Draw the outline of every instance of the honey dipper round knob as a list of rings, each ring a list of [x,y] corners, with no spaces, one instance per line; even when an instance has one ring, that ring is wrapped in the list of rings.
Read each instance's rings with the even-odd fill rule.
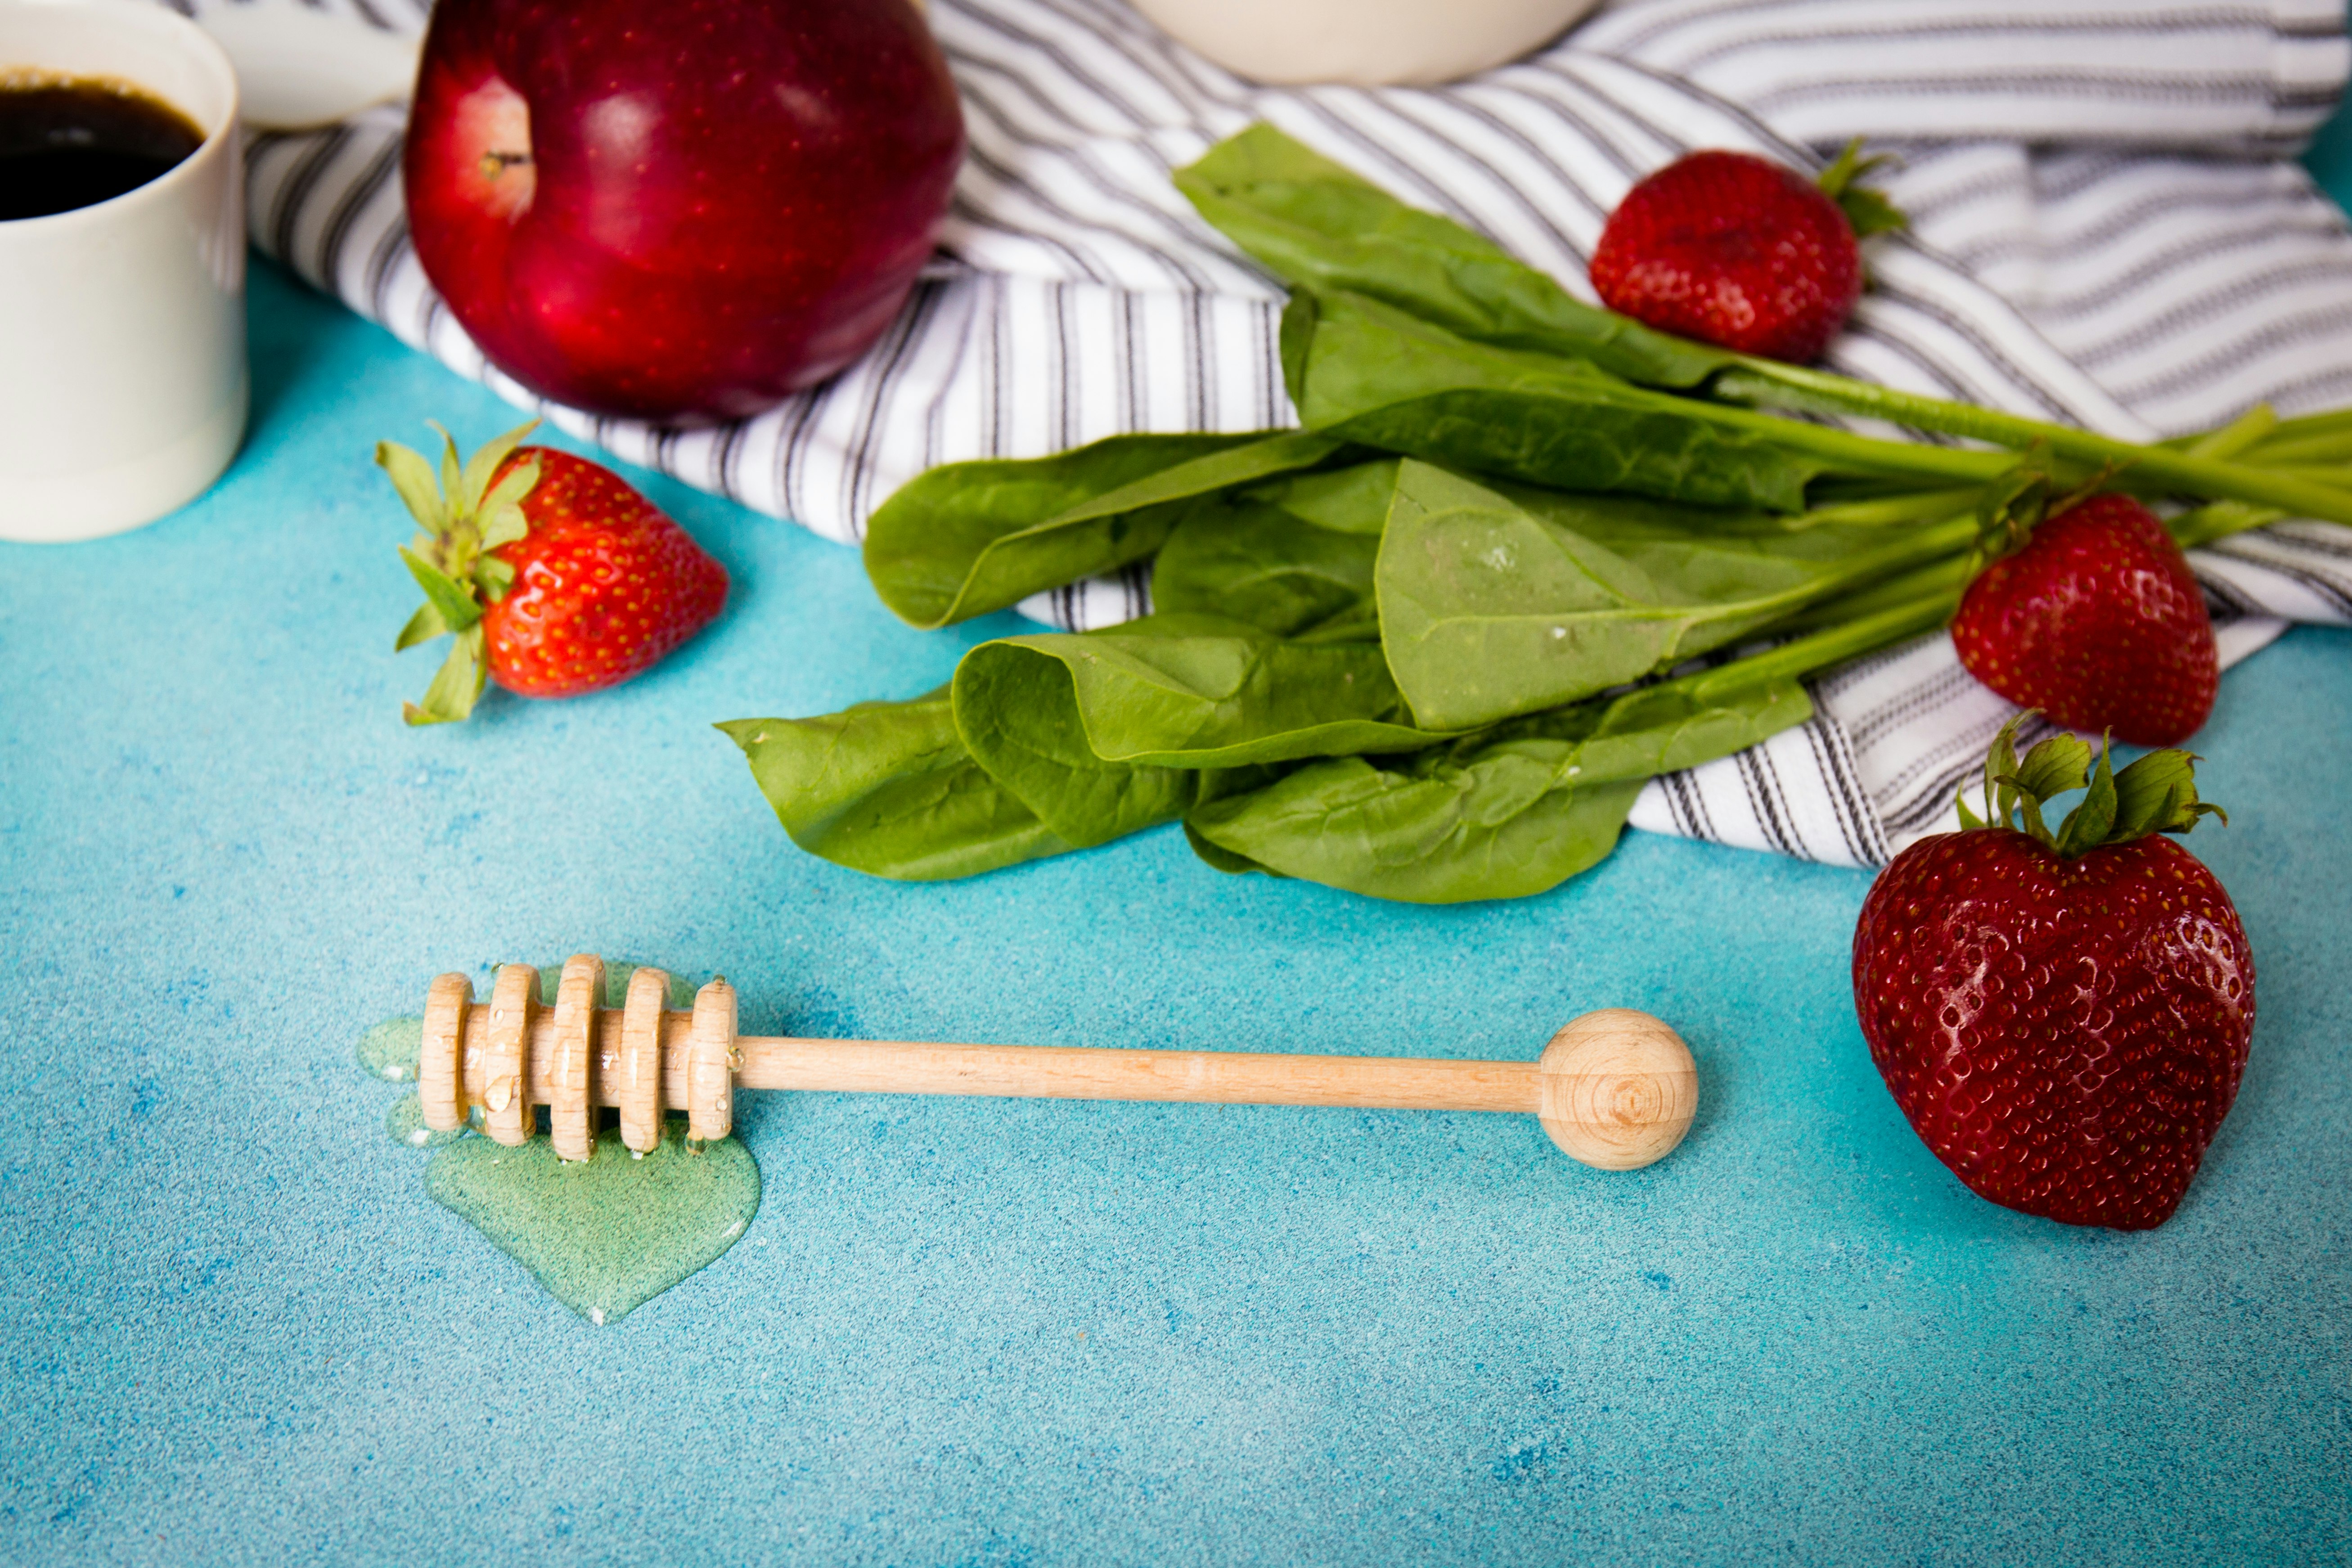
[[[1652,1015],[1631,1009],[1606,1009],[1585,1015],[1557,1032],[1538,1062],[1543,1089],[1539,1121],[1559,1148],[1585,1164],[1606,1170],[1629,1170],[1651,1164],[1674,1150],[1686,1134],[1697,1109],[1696,1065],[1686,1045],[1672,1028]]]

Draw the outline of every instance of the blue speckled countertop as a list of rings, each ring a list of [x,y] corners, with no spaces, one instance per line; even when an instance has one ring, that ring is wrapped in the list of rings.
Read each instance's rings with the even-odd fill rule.
[[[2153,1234],[2069,1230],[1979,1202],[1925,1152],[1877,1081],[1853,1019],[1845,966],[1865,875],[1633,834],[1601,869],[1546,898],[1501,906],[1416,910],[1199,868],[1173,831],[963,884],[911,889],[865,879],[793,851],[712,721],[921,690],[1004,620],[919,635],[879,608],[853,553],[677,486],[635,474],[735,574],[732,613],[685,655],[617,693],[556,706],[491,697],[469,726],[411,732],[397,719],[437,656],[389,650],[415,595],[393,551],[406,531],[369,452],[441,417],[470,445],[513,422],[488,395],[261,266],[252,286],[257,403],[248,449],[213,496],[155,528],[91,545],[0,552],[0,1561],[14,1563],[1008,1563],[2345,1561],[2352,1542],[2352,634],[2299,630],[2225,679],[2201,781],[2233,819],[2192,839],[2237,897],[2259,961],[2260,1022],[2242,1095],[2179,1215]],[[830,1096],[747,1097],[739,1126],[765,1173],[765,1207],[732,1254],[610,1329],[588,1327],[425,1193],[423,1161],[380,1131],[391,1092],[352,1060],[365,1026],[416,1008],[435,972],[587,949],[736,982],[748,1030],[1159,1047],[1532,1057],[1559,1023],[1604,1004],[1649,1007],[1686,1034],[1706,1077],[1701,1121],[1669,1162],[1614,1177],[1570,1163],[1526,1118]]]

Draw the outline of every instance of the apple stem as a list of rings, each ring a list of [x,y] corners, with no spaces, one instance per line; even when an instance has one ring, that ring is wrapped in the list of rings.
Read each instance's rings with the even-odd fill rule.
[[[481,160],[481,170],[486,178],[496,181],[510,168],[517,165],[530,165],[533,161],[530,153],[493,151],[484,154]]]

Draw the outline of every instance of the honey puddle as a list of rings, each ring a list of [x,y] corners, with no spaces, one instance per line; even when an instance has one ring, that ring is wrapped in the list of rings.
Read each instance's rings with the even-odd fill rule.
[[[608,1324],[720,1257],[740,1237],[758,1211],[761,1187],[756,1163],[739,1141],[729,1137],[694,1154],[684,1147],[684,1121],[671,1121],[657,1150],[635,1160],[614,1129],[600,1134],[592,1161],[570,1163],[559,1160],[544,1136],[511,1149],[478,1136],[461,1138],[437,1152],[426,1173],[427,1190],[435,1199],[466,1219],[530,1272],[550,1292],[595,1324]]]

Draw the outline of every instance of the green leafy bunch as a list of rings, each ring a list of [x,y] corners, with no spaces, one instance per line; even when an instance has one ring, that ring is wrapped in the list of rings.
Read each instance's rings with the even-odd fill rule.
[[[2080,736],[2063,732],[2041,741],[2020,760],[2014,749],[2014,734],[2033,714],[2030,711],[2015,717],[1999,732],[1988,753],[1982,780],[1983,816],[1971,809],[1965,787],[1958,802],[1963,828],[2017,827],[2063,857],[2074,858],[2103,847],[2124,844],[2153,833],[2187,834],[2205,814],[2228,820],[2221,807],[2199,800],[2194,777],[2195,755],[2175,748],[2152,751],[2116,773],[2111,766],[2111,746],[2103,740],[2094,770],[2092,747]],[[2050,799],[2081,789],[2085,795],[2053,831],[2045,824],[2042,808]]]
[[[2211,433],[2147,446],[1729,353],[1595,308],[1461,225],[1412,207],[1266,126],[1227,140],[1174,179],[1204,217],[1290,287],[1277,348],[1300,430],[1118,437],[1042,459],[946,465],[904,485],[869,520],[863,560],[879,598],[913,626],[945,627],[1149,561],[1153,614],[1097,633],[1003,636],[969,649],[939,690],[810,718],[750,718],[724,724],[793,842],[845,867],[906,880],[964,877],[1176,822],[1210,867],[1304,879],[1375,897],[1435,903],[1538,893],[1608,854],[1645,781],[1748,747],[1812,715],[1806,675],[1945,625],[1979,560],[1984,530],[2016,527],[2087,483],[2193,505],[2167,524],[2188,545],[2294,514],[2352,522],[2352,412],[2284,421],[2261,407]],[[2174,797],[2187,764],[2154,757],[2092,780],[2085,750],[2075,768],[2093,793],[2064,831],[2083,846],[2197,807]],[[1945,443],[1874,439],[1818,416],[1859,416],[1966,439]],[[1868,163],[1851,148],[1830,175],[1848,195]],[[2060,746],[2030,776],[2046,785],[2074,752]]]
[[[521,503],[537,483],[541,470],[535,458],[518,463],[492,486],[491,479],[539,422],[534,419],[493,439],[462,462],[454,438],[436,423],[445,443],[437,477],[425,456],[389,440],[377,445],[375,460],[387,475],[417,524],[418,533],[398,552],[425,597],[396,638],[396,652],[444,635],[454,636],[451,649],[421,703],[404,703],[404,719],[413,726],[467,719],[487,679],[482,618],[485,605],[501,601],[513,582],[513,568],[495,552],[526,536],[529,525]]]

